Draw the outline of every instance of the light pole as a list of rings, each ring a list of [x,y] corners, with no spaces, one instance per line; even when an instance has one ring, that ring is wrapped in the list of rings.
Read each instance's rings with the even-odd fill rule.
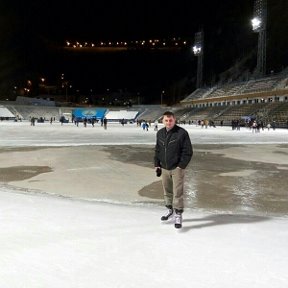
[[[255,0],[254,11],[254,17],[251,21],[253,32],[258,33],[258,42],[257,63],[256,72],[258,77],[265,75],[266,69],[266,40],[267,8],[267,0]]]
[[[202,29],[201,31],[195,34],[195,40],[193,48],[193,52],[196,57],[198,57],[197,70],[197,85],[196,83],[197,88],[200,88],[202,86],[203,78],[203,66],[204,48],[204,33]]]
[[[61,86],[63,90],[65,87],[65,101],[68,102],[68,89],[69,87],[72,88],[72,86],[71,84],[68,88],[69,82],[68,80],[65,80],[65,75],[63,72],[61,75]],[[46,80],[43,77],[44,81]]]
[[[41,93],[45,94],[46,90],[45,92],[45,79],[46,78],[42,77],[40,79],[39,89],[40,87],[40,93]]]
[[[64,81],[62,84],[62,89],[66,88],[65,89],[65,101],[68,102],[68,81]]]
[[[163,96],[165,93],[165,92],[163,89],[161,92],[161,100],[160,98],[161,107],[163,104]]]

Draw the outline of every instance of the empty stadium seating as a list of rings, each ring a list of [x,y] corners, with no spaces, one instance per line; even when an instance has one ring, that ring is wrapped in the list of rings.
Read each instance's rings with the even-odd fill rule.
[[[277,84],[281,79],[282,78],[276,77],[272,78],[267,78],[251,81],[249,81],[249,85],[241,92],[244,93],[259,92],[263,91],[272,90]]]
[[[158,105],[154,105],[150,107],[148,106],[146,106],[144,110],[141,114],[138,115],[137,119],[142,120],[150,121],[154,122],[154,121],[159,119],[167,109],[168,110],[170,109],[167,107],[162,107]]]
[[[58,121],[60,117],[59,108],[55,107],[43,106],[30,106],[26,105],[24,106],[20,105],[16,105],[14,106],[13,107],[13,113],[20,116],[23,120],[28,120],[33,117],[36,118],[40,118],[40,117],[44,118],[48,120],[52,117],[56,119]]]
[[[11,113],[11,111],[5,107],[4,106],[0,106],[0,118],[10,119],[14,119],[15,117],[15,115]]]
[[[184,100],[185,101],[189,101],[189,100],[205,98],[206,95],[208,95],[213,92],[215,88],[200,88],[196,90],[192,93],[187,96]]]
[[[183,121],[192,121],[203,120],[207,119],[208,120],[212,120],[216,117],[223,111],[227,108],[226,107],[218,106],[214,107],[210,107],[190,108],[190,111],[187,112],[186,115],[183,116],[178,120]]]
[[[241,83],[243,82],[239,83],[233,83],[225,85],[220,85],[222,86],[218,87],[213,91],[209,94],[208,93],[207,97],[219,97],[223,96],[232,95],[239,93],[241,93],[240,92],[242,88],[245,83]]]
[[[260,92],[271,91],[275,89],[287,89],[288,85],[288,76],[280,74],[275,76],[258,79],[251,80],[244,82],[234,82],[227,84],[219,84],[216,86],[209,88],[203,88],[197,89],[192,93],[188,95],[185,99],[180,102],[186,103],[192,100],[205,99],[210,99],[220,97],[225,97],[235,95],[242,95]]]

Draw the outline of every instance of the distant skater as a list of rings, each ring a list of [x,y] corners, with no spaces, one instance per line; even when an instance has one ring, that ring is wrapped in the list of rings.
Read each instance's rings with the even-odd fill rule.
[[[157,119],[154,123],[154,131],[158,131],[158,122]]]
[[[107,119],[106,116],[103,120],[104,129],[107,130]]]

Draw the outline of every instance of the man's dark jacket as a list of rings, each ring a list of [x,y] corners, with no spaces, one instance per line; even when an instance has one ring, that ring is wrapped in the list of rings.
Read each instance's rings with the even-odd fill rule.
[[[155,167],[161,167],[168,170],[172,170],[178,167],[185,169],[189,163],[191,159],[193,154],[193,150],[191,142],[188,134],[186,130],[176,125],[172,129],[167,132],[167,130],[165,127],[161,129],[157,132],[157,137],[156,141],[154,163]]]

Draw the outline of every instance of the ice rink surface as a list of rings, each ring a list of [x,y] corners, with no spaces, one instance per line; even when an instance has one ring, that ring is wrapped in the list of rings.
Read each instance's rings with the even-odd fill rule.
[[[65,124],[62,126],[58,123],[48,124],[50,123],[37,123],[32,128],[29,122],[0,122],[0,146],[22,147],[25,146],[56,146],[99,145],[121,145],[142,144],[155,145],[155,131],[153,131],[153,125],[148,131],[144,131],[135,124],[128,124],[123,127],[117,123],[109,124],[107,130],[103,129],[100,124],[96,124],[94,128],[89,124],[85,129],[81,122],[78,127],[71,123]],[[250,129],[243,128],[239,131],[231,131],[231,127],[222,127],[203,129],[199,126],[181,125],[188,130],[193,144],[279,144],[288,144],[288,129],[281,129],[260,131],[260,133],[252,133]],[[159,124],[159,128],[164,127]]]
[[[173,223],[160,224],[160,217],[165,209],[152,205],[134,205],[99,203],[44,194],[26,193],[22,190],[14,190],[1,185],[0,202],[0,287],[6,288],[63,287],[67,288],[114,287],[153,287],[241,288],[288,288],[287,268],[288,264],[288,216],[257,215],[230,213],[215,213],[193,210],[187,210],[184,214],[183,228],[179,231],[174,229]],[[123,127],[117,124],[111,124],[106,131],[101,127],[77,127],[73,125],[47,124],[38,124],[34,127],[30,127],[29,123],[9,123],[1,122],[0,127],[0,154],[6,155],[7,150],[17,147],[100,145],[155,145],[155,132],[153,128],[147,132],[138,127],[130,125]],[[288,135],[288,130],[264,131],[254,135],[250,130],[232,131],[230,127],[204,129],[186,126],[193,144],[237,145],[282,144],[281,157],[276,158],[283,170],[286,166]],[[16,163],[19,159],[11,159],[10,162]],[[114,186],[115,191],[121,188]],[[2,166],[10,166],[2,162]]]

